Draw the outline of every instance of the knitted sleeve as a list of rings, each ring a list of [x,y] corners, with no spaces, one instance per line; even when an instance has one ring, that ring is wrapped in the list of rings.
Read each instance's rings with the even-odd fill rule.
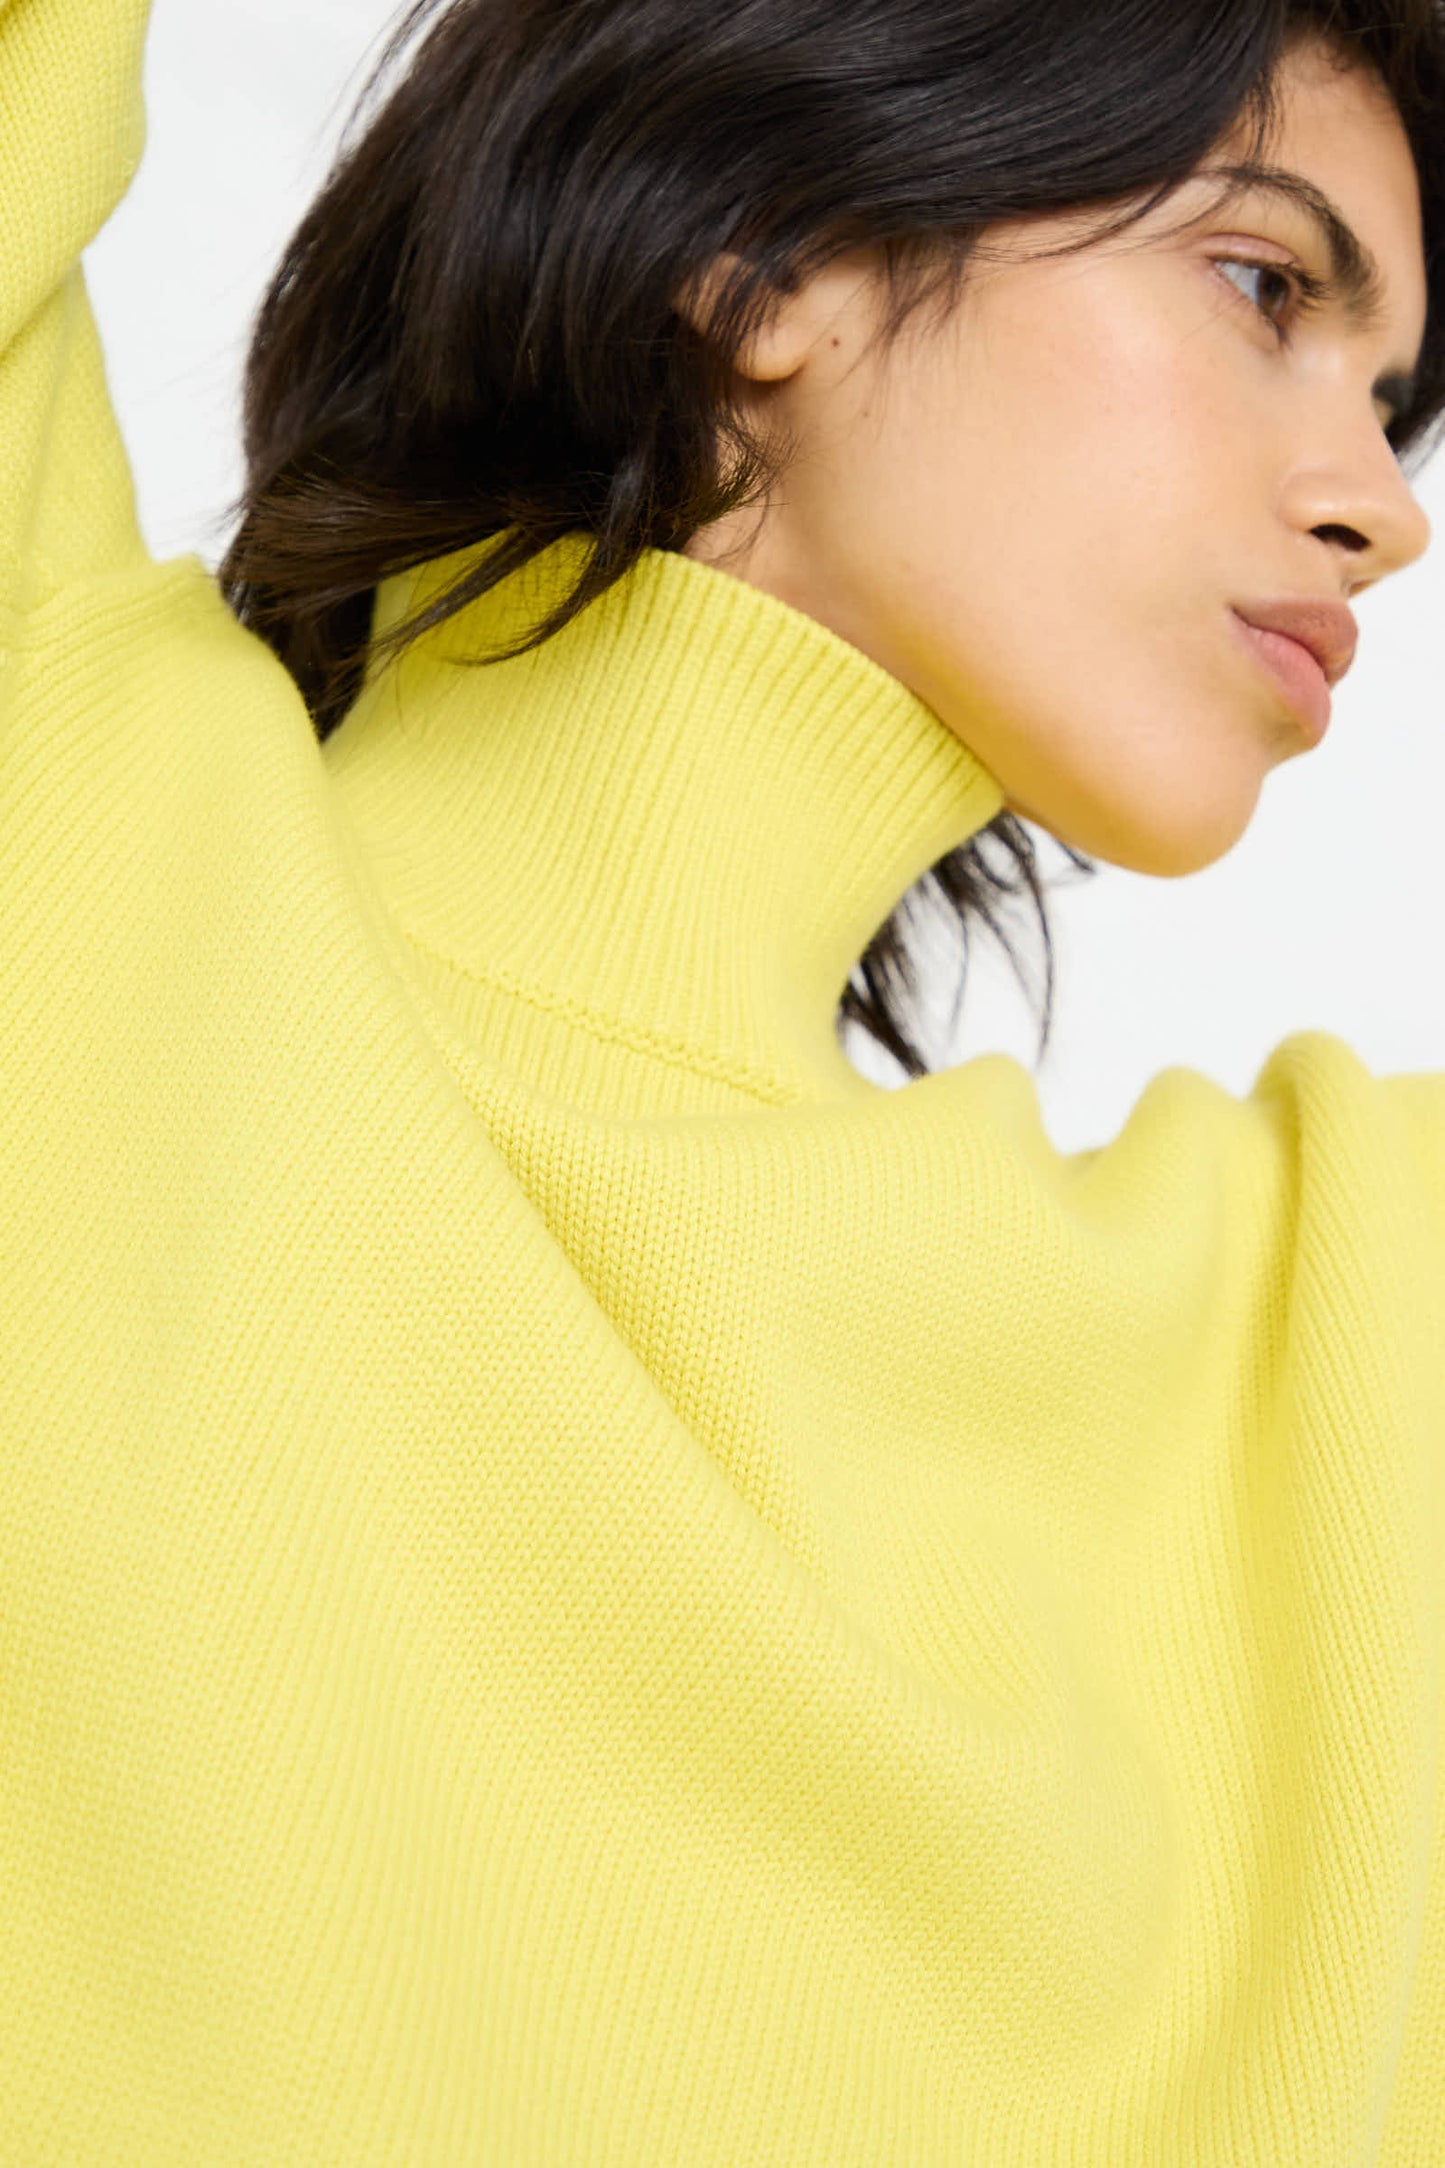
[[[109,399],[102,355],[85,287],[81,255],[121,200],[139,163],[144,137],[141,67],[150,0],[0,0],[0,425],[0,663],[16,642],[17,622],[69,584],[145,564],[129,468]],[[0,677],[0,729],[6,705]]]

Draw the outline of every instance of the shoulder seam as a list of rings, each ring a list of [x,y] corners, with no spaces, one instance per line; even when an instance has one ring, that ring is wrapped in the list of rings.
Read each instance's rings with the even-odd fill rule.
[[[765,1103],[783,1106],[800,1104],[804,1096],[796,1085],[723,1052],[697,1046],[605,1012],[508,973],[484,971],[472,965],[463,965],[408,927],[402,927],[406,940],[417,950],[454,973],[489,990],[517,1000],[533,1010],[558,1019],[605,1044],[619,1046],[707,1080],[725,1083]]]

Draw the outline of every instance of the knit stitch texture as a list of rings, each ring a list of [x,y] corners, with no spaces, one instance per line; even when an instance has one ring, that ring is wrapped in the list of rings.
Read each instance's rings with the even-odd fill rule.
[[[1445,1082],[1377,1076],[1327,1034],[1288,1039],[1243,1100],[1179,1068],[1156,1077],[1106,1148],[1060,1155],[1024,1069],[996,1054],[889,1093],[848,1065],[834,1023],[850,965],[910,885],[1002,808],[999,786],[923,704],[826,628],[717,570],[659,551],[542,651],[485,669],[467,660],[540,614],[582,547],[568,540],[383,672],[323,748],[289,679],[192,558],[156,566],[145,552],[78,259],[138,163],[145,0],[0,0],[0,2132],[3,2168],[1431,2168],[1445,2164],[1445,1363]],[[382,589],[383,623],[453,567],[433,565]]]

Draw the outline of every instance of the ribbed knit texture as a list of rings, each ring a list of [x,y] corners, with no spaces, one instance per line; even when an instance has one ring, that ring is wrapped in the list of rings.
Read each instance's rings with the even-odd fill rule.
[[[137,164],[144,0],[11,0],[0,8],[0,2160],[12,2168],[1431,2168],[1445,2164],[1445,1361],[1445,1079],[1376,1077],[1330,1036],[1289,1039],[1243,1101],[1187,1070],[1160,1075],[1107,1148],[1061,1156],[1046,1137],[1029,1073],[994,1055],[890,1094],[847,1065],[834,1019],[851,962],[918,875],[1000,810],[1000,789],[925,706],[823,627],[717,571],[661,552],[541,652],[491,669],[467,666],[561,590],[575,537],[371,682],[325,748],[271,654],[233,622],[200,563],[147,560],[77,261]],[[445,567],[387,586],[386,622]]]

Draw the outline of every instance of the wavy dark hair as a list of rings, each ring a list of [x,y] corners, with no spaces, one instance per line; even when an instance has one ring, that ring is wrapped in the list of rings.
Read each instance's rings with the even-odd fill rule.
[[[996,220],[1074,211],[1114,213],[1054,254],[1123,232],[1187,180],[1240,119],[1261,157],[1278,120],[1278,66],[1298,37],[1325,36],[1373,67],[1393,95],[1417,156],[1424,210],[1431,318],[1415,398],[1387,432],[1402,461],[1431,452],[1445,403],[1445,0],[727,0],[418,0],[400,18],[364,87],[328,181],[286,249],[256,320],[245,385],[246,480],[219,580],[232,610],[270,645],[297,680],[322,741],[344,720],[373,658],[383,662],[572,531],[594,539],[573,591],[526,639],[479,664],[539,647],[629,571],[646,548],[680,551],[702,527],[766,495],[787,450],[760,442],[734,407],[732,358],[776,298],[846,251],[877,249],[890,294],[885,341],[927,300],[954,301],[976,245]],[[918,961],[908,934],[926,890],[963,932],[981,920],[1020,969],[999,908],[1027,888],[1041,925],[1048,968],[1039,1059],[1049,1045],[1054,956],[1032,835],[1006,812],[905,896],[856,965],[839,1007],[913,1078],[929,1071],[917,1030]],[[496,537],[431,606],[374,642],[374,594],[381,579]],[[702,335],[674,305],[724,250],[739,256]],[[1098,869],[1064,845],[1081,874]]]

